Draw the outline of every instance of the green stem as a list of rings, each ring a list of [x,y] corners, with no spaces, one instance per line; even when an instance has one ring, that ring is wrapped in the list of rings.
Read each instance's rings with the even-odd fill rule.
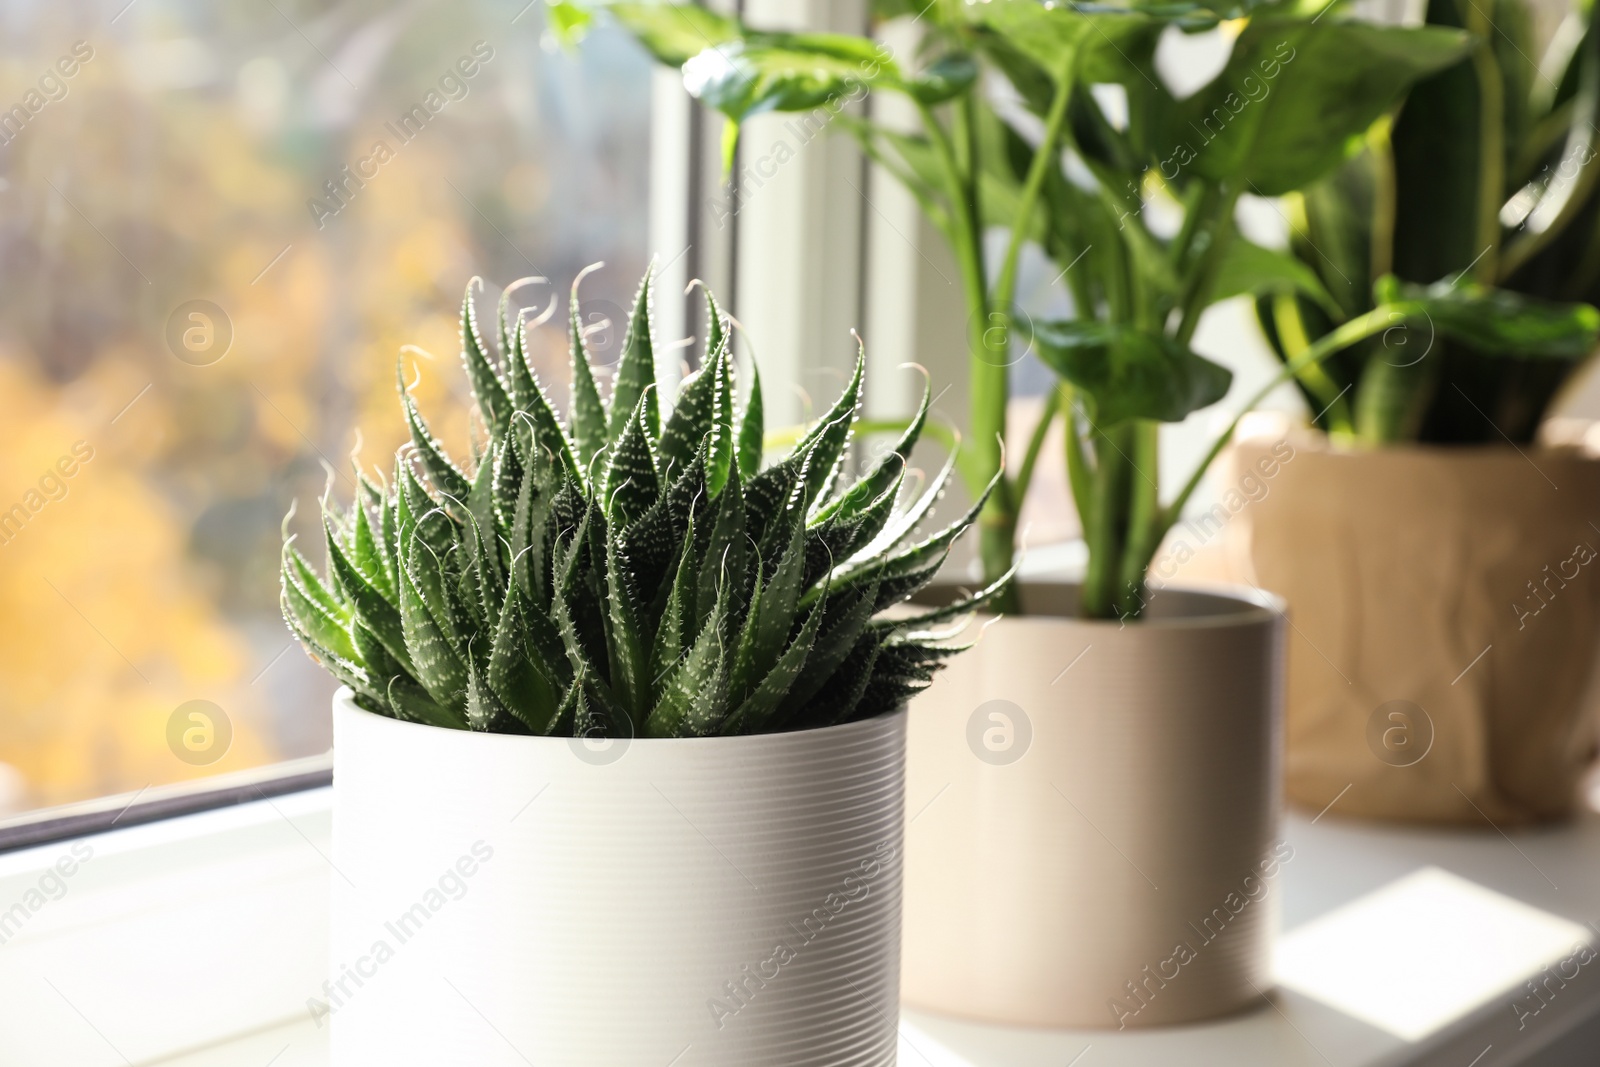
[[[1071,94],[1070,62],[1060,76],[1046,121],[1043,139],[1034,153],[1018,199],[1007,249],[992,297],[992,306],[1003,314],[1009,314],[1013,299],[1021,249],[1026,239],[1030,220],[1050,167],[1055,165]]]
[[[1036,463],[1049,429],[1059,409],[1062,397],[1059,390],[1053,389],[1044,397],[1044,404],[1030,438],[1021,464],[1014,480],[1013,495],[1019,514],[1031,483]]]
[[[1092,500],[1093,471],[1084,450],[1075,402],[1075,388],[1064,380],[1059,385],[1060,407],[1063,418],[1065,463],[1075,508],[1086,539]]]
[[[986,286],[979,233],[969,212],[965,176],[947,131],[930,108],[923,104],[919,109],[938,163],[950,206],[950,238],[959,271],[968,312],[969,371],[973,380],[973,393],[977,392],[978,369],[984,365],[980,357],[987,345],[985,333],[989,326]],[[970,493],[980,492],[993,474],[994,466],[984,467],[982,457],[974,442],[965,444],[958,455],[958,470]],[[975,394],[970,401],[973,435],[992,437],[995,421],[987,418],[982,426],[978,417],[978,400]]]
[[[975,106],[969,93],[958,100],[955,108],[956,144],[928,106],[919,108],[936,152],[952,209],[953,242],[969,313],[969,418],[971,437],[960,450],[957,466],[970,492],[979,493],[998,470],[1002,475],[979,518],[979,554],[986,584],[998,580],[1012,568],[1017,513],[1010,486],[1001,469],[1009,387],[1004,320],[993,324],[983,261],[980,193],[978,187]],[[996,613],[1014,613],[1019,607],[1014,589],[1007,589],[992,605]],[[998,337],[991,337],[991,326],[999,326]]]
[[[1096,464],[1086,533],[1089,555],[1080,601],[1080,615],[1091,618],[1109,618],[1115,615],[1116,584],[1121,572],[1120,564],[1124,545],[1124,506],[1127,501],[1132,464],[1129,453],[1133,446],[1130,424],[1124,423],[1095,434]]]
[[[980,472],[982,481],[969,486],[974,493],[998,472],[1000,477],[980,516],[980,548],[985,584],[997,581],[1012,568],[1018,508],[1004,470],[1004,446],[1009,390],[1009,305],[999,305],[988,295],[983,262],[983,218],[980,188],[980,168],[976,104],[970,92],[957,100],[955,111],[957,129],[964,152],[965,169],[962,174],[967,228],[971,241],[968,250],[981,292],[977,342],[969,361],[970,412],[972,469]],[[1018,607],[1014,589],[1008,589],[993,605],[998,612],[1015,612]]]
[[[1132,498],[1127,527],[1127,534],[1115,599],[1117,615],[1124,619],[1135,619],[1142,613],[1145,597],[1145,571],[1164,534],[1157,479],[1159,475],[1159,422],[1137,419],[1132,425],[1133,451],[1131,464],[1133,471],[1130,487]]]
[[[1355,433],[1348,404],[1341,389],[1320,364],[1308,364],[1297,375],[1301,384],[1324,408],[1323,420],[1330,433],[1337,435],[1350,435]],[[1286,360],[1292,360],[1302,355],[1310,346],[1296,296],[1292,293],[1278,293],[1272,300],[1273,323]]]
[[[1221,194],[1220,186],[1215,183],[1205,182],[1196,184],[1196,191],[1191,193],[1178,234],[1174,240],[1170,252],[1172,269],[1181,276],[1202,219],[1212,217]]]
[[[1001,338],[1007,342],[1021,248],[1025,241],[1034,209],[1050,167],[1054,165],[1070,97],[1070,79],[1064,70],[1047,118],[1044,138],[1034,154],[1019,197],[1006,252],[993,293],[988,297],[986,315],[997,315],[1006,326]],[[992,582],[1010,568],[1014,553],[1016,527],[1043,439],[1053,419],[1058,398],[1052,390],[1031,439],[1014,483],[1007,485],[1003,479],[981,518],[980,541],[986,582]],[[1003,436],[1009,396],[1009,353],[986,348],[981,373],[974,363],[972,418],[975,438],[982,431]],[[975,126],[969,113],[967,125],[972,177],[974,218],[981,220],[976,201],[977,153]],[[993,428],[979,423],[980,410],[999,420]],[[997,467],[1003,460],[1003,445],[993,459]]]

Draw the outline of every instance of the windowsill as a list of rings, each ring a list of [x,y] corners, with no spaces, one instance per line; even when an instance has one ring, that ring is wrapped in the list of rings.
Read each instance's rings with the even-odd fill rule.
[[[197,1067],[324,1067],[327,1030],[315,1026],[304,1008],[326,971],[331,789],[322,787],[0,855],[0,906],[11,908],[76,846],[93,853],[62,880],[65,889],[33,910],[0,948],[0,992],[14,1021],[0,1032],[0,1063]],[[1392,982],[1397,970],[1416,976],[1395,986],[1403,1020],[1408,988],[1428,992],[1433,1032],[1411,1041],[1302,993],[1283,987],[1257,1009],[1207,1025],[1132,1032],[1052,1032],[997,1028],[907,1011],[900,1062],[933,1067],[1020,1067],[1072,1063],[1092,1045],[1092,1067],[1184,1065],[1384,1067],[1579,1063],[1570,1047],[1592,1048],[1600,1029],[1600,982],[1587,966],[1536,1014],[1519,1018],[1513,1002],[1528,995],[1521,972],[1477,975],[1476,995],[1438,1015],[1440,990],[1459,978],[1460,966],[1417,957],[1383,961],[1381,944],[1369,964]],[[1471,964],[1484,961],[1501,912],[1515,934],[1521,921],[1588,926],[1600,915],[1600,815],[1589,814],[1566,827],[1516,834],[1398,829],[1340,820],[1331,814],[1318,820],[1291,814],[1285,828],[1296,857],[1283,868],[1283,947],[1315,945],[1307,924],[1423,868],[1436,867],[1545,914],[1490,900],[1486,919],[1465,922],[1445,944]],[[1423,925],[1436,909],[1405,902]],[[1363,975],[1346,975],[1358,996]]]

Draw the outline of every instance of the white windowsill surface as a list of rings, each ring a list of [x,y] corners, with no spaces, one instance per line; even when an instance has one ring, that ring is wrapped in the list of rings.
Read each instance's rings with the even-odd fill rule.
[[[993,1027],[906,1011],[900,1062],[907,1067],[1136,1067],[1315,1067],[1576,1067],[1600,1061],[1600,962],[1575,958],[1569,941],[1600,942],[1600,814],[1562,828],[1511,834],[1397,829],[1340,820],[1334,812],[1317,821],[1291,814],[1285,828],[1295,859],[1284,867],[1280,987],[1251,1011],[1206,1025],[1135,1032],[1048,1032]],[[66,843],[0,856],[0,922],[11,913],[14,926],[0,929],[0,1000],[7,1004],[7,1025],[0,1029],[0,1064],[12,1067],[67,1063],[82,1067],[327,1067],[326,1035],[304,1010],[326,967],[331,790],[322,789],[102,834],[77,842],[94,852],[57,883],[44,872],[74,854]],[[1570,980],[1547,985],[1548,1001],[1533,1000],[1523,981],[1564,958]]]

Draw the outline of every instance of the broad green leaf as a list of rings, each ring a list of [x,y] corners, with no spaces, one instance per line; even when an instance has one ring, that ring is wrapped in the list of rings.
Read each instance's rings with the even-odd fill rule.
[[[611,3],[606,8],[660,63],[678,68],[703,51],[739,39],[740,31],[735,21],[693,4],[649,3]]]
[[[1416,83],[1407,95],[1389,137],[1393,169],[1394,223],[1392,233],[1374,233],[1371,238],[1381,242],[1392,271],[1405,280],[1426,284],[1467,268],[1485,251],[1478,223],[1483,151],[1479,77],[1472,61],[1464,59]],[[1459,0],[1429,0],[1426,9],[1430,25],[1463,28]]]
[[[1086,12],[1083,5],[1047,5],[1031,0],[993,0],[976,11],[976,17],[1001,36],[1009,46],[1035,64],[1054,80],[1059,80],[1087,46],[1105,39],[1115,43],[1127,34],[1139,31],[1149,23],[1144,16],[1130,11],[1096,7]]]
[[[708,47],[682,65],[684,85],[689,93],[731,120],[724,138],[724,170],[731,170],[739,123],[761,113],[810,111],[825,107],[834,114],[875,87],[888,86],[910,91],[888,49],[869,39],[836,34],[748,34],[742,38]],[[950,88],[958,72],[949,70],[916,88],[933,99]]]
[[[572,0],[546,0],[547,18],[550,31],[563,46],[570,48],[576,47],[586,35],[593,22],[593,11],[583,3]]]
[[[1230,371],[1199,356],[1172,338],[1127,326],[1089,321],[1036,322],[1034,328],[1035,350],[1041,361],[1094,399],[1096,423],[1102,430],[1132,417],[1174,422],[1223,398],[1233,379]]]
[[[1231,181],[1260,196],[1280,195],[1302,187],[1333,170],[1352,151],[1349,143],[1396,103],[1413,81],[1454,64],[1471,50],[1471,38],[1459,31],[1438,27],[1406,29],[1329,18],[1313,21],[1267,14],[1252,18],[1236,41],[1227,66],[1212,82],[1179,104],[1167,132],[1178,147],[1174,158],[1179,167],[1215,181]]]
[[[1526,296],[1506,290],[1483,287],[1456,277],[1424,287],[1401,283],[1388,276],[1376,285],[1376,295],[1380,302],[1404,301],[1419,304],[1426,321],[1441,334],[1483,353],[1526,359],[1581,360],[1593,354],[1600,331],[1600,310],[1585,304],[1559,304]]]
[[[971,54],[957,52],[945,54],[907,80],[906,92],[925,106],[940,104],[964,93],[975,84],[979,68]]]
[[[762,112],[808,110],[858,95],[876,83],[904,85],[890,50],[869,39],[839,34],[753,34],[705,49],[683,65],[684,83],[690,94],[737,122]]]
[[[1341,309],[1313,269],[1289,253],[1265,248],[1236,235],[1225,250],[1212,289],[1211,300],[1215,302],[1241,295],[1260,295],[1289,291],[1298,292],[1314,301],[1332,316],[1340,317]]]

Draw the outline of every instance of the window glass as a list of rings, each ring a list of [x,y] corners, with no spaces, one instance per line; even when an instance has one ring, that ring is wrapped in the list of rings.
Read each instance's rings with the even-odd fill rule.
[[[436,358],[406,355],[403,370],[443,437],[465,452],[456,315],[467,278],[483,275],[485,314],[507,281],[536,274],[556,283],[519,291],[525,304],[559,299],[582,266],[603,259],[608,268],[585,282],[585,297],[625,305],[645,268],[650,62],[615,31],[600,30],[576,53],[545,47],[542,3],[273,0],[249,4],[172,0],[9,0],[0,10],[0,416],[7,435],[0,451],[0,812],[125,791],[325,751],[331,681],[290,641],[277,609],[280,520],[299,501],[293,528],[316,561],[322,556],[315,504],[326,484],[347,500],[353,489],[352,449],[367,472],[386,471],[401,436],[395,374],[402,345],[415,344]],[[568,376],[561,329],[539,330],[538,360],[562,401]]]

